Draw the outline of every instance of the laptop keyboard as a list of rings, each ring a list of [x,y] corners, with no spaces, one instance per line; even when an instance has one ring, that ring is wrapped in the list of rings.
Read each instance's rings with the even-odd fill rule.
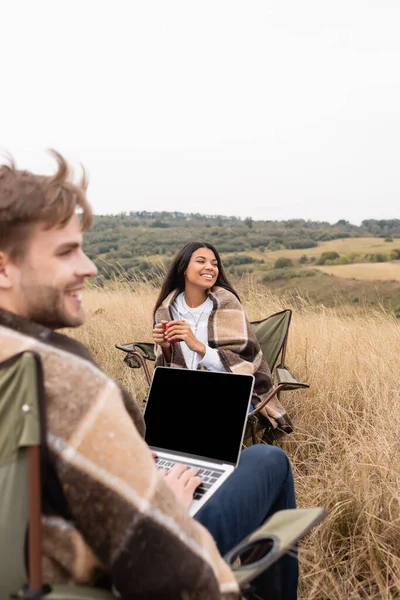
[[[175,463],[185,464],[188,468],[195,467],[198,471],[198,475],[202,478],[202,483],[196,488],[193,499],[199,500],[217,480],[220,477],[224,474],[224,471],[212,468],[203,468],[196,465],[191,465],[184,462],[178,461],[174,461],[157,457],[156,456],[155,460],[157,468],[161,469],[162,468],[168,471],[172,468]]]

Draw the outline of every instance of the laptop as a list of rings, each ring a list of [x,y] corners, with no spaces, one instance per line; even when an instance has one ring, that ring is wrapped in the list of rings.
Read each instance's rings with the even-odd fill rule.
[[[174,368],[160,366],[155,368],[144,412],[146,427],[145,441],[156,454],[156,463],[158,468],[170,469],[176,462],[197,468],[203,483],[197,488],[189,510],[191,516],[197,512],[235,469],[239,460],[254,384],[254,376],[249,374],[238,374]]]

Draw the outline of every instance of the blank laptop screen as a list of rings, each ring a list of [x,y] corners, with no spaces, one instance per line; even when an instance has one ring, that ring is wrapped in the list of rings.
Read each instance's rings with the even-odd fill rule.
[[[161,367],[155,369],[144,416],[146,427],[146,441],[151,447],[190,454],[236,464],[240,451],[243,431],[246,420],[254,379],[253,375],[242,375]]]

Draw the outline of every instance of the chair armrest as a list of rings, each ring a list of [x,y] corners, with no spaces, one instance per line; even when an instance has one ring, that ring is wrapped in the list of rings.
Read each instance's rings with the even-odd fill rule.
[[[116,344],[115,347],[128,354],[140,354],[143,359],[155,362],[155,349],[154,351],[155,343],[132,342],[127,344]]]
[[[327,509],[320,507],[305,509],[290,509],[278,511],[259,528],[243,540],[224,557],[225,561],[230,565],[242,590],[246,589],[250,582],[277,561],[282,555],[295,549],[297,542],[307,534],[312,528],[320,523],[327,515]],[[245,558],[242,564],[238,567],[233,566],[237,559],[245,554]]]
[[[283,366],[278,366],[275,371],[278,384],[283,384],[282,390],[289,390],[302,389],[309,388],[309,385],[305,383],[299,382],[293,374],[288,368]]]
[[[299,382],[287,367],[280,366],[276,368],[276,374],[277,384],[273,386],[264,399],[253,410],[248,413],[248,418],[251,418],[262,410],[266,404],[271,401],[274,396],[278,395],[282,391],[300,389],[305,389],[310,387],[308,384]]]

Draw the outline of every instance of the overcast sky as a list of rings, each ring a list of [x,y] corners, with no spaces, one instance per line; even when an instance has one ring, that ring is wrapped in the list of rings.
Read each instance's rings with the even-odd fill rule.
[[[245,216],[261,219],[299,218],[334,221],[343,218],[357,224],[364,218],[400,218],[400,0],[201,0],[115,0],[107,2],[100,0],[11,0],[2,4],[0,27],[0,147],[12,152],[19,166],[46,173],[52,165],[44,150],[50,146],[60,150],[77,166],[81,160],[90,175],[89,197],[96,213],[144,210],[161,210]]]

